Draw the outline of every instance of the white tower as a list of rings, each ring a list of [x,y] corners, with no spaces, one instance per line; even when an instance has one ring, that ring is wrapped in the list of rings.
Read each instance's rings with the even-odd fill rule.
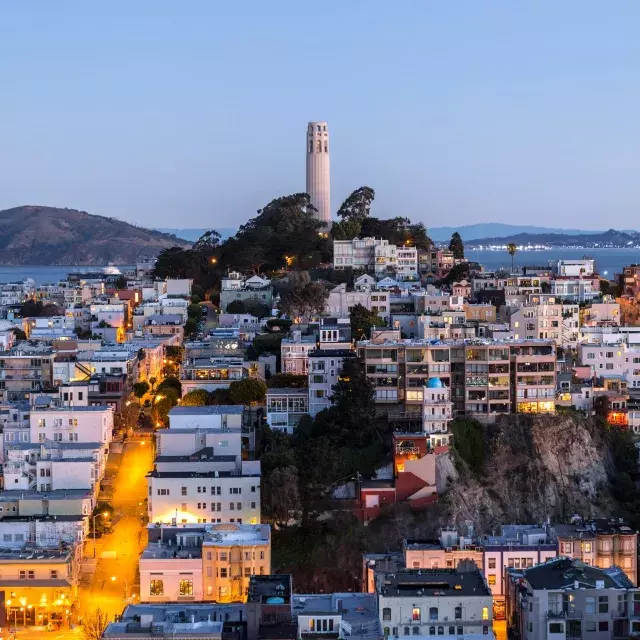
[[[327,122],[309,122],[307,131],[306,152],[306,191],[309,195],[312,203],[317,210],[316,218],[324,223],[327,228],[331,226],[330,181],[329,140]]]
[[[423,401],[422,405],[423,423],[423,433],[432,434],[446,434],[449,430],[449,423],[452,418],[452,403],[450,399],[450,389],[443,385],[442,381],[438,377],[430,378],[423,388]],[[446,445],[446,441],[440,442]]]

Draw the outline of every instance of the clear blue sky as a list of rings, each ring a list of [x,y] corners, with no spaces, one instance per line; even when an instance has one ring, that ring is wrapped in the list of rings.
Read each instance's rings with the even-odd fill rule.
[[[151,226],[224,227],[239,225],[275,196],[304,190],[305,131],[308,120],[328,120],[332,139],[332,196],[334,212],[351,190],[366,183],[376,189],[375,215],[407,215],[433,226],[493,221],[591,228],[639,228],[640,201],[640,1],[520,0],[329,0],[319,3],[292,1],[143,0],[19,0],[0,3],[0,209],[27,203],[78,208]]]

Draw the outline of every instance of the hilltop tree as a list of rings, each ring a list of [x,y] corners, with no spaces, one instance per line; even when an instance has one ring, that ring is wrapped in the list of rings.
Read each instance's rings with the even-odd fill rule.
[[[362,223],[369,215],[371,205],[375,197],[375,193],[373,189],[367,186],[363,186],[351,193],[341,206],[337,213],[338,217],[345,221],[352,221]]]
[[[507,246],[507,251],[508,253],[511,257],[511,272],[513,273],[515,269],[514,264],[514,258],[517,251],[517,246],[513,243],[509,243]]]
[[[381,327],[386,325],[386,321],[374,312],[367,309],[362,305],[358,303],[352,307],[349,315],[350,319],[351,331],[352,338],[356,340],[369,339],[372,327]]]
[[[324,310],[325,300],[329,295],[322,283],[310,282],[306,286],[288,290],[282,297],[280,303],[280,309],[290,317],[299,317],[308,322],[315,315],[319,315]]]
[[[464,247],[462,239],[458,232],[453,232],[449,245],[449,250],[453,252],[454,259],[464,259]]]
[[[352,219],[344,219],[344,220],[333,223],[331,230],[332,237],[336,240],[350,240],[359,236],[361,232],[362,226],[359,221]]]

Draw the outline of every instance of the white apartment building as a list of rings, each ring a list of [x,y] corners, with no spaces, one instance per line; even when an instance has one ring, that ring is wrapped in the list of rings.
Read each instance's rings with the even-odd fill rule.
[[[59,547],[61,542],[73,546],[84,543],[88,531],[89,519],[82,515],[58,515],[56,516],[16,516],[0,519],[0,541],[4,549],[22,549],[26,546],[51,549]]]
[[[574,302],[588,302],[599,296],[599,287],[596,281],[585,279],[556,279],[550,281],[551,294],[560,298]]]
[[[450,388],[446,387],[439,378],[432,377],[428,380],[423,389],[422,414],[423,433],[436,434],[439,436],[437,440],[439,445],[444,445],[448,444],[449,438],[449,426],[452,419],[453,409],[453,404],[450,396],[451,392]]]
[[[553,340],[557,346],[575,346],[578,340],[579,320],[579,306],[573,304],[546,303],[542,304],[528,304],[518,308],[510,307],[511,313],[509,318],[511,330],[515,339],[544,339]]]
[[[362,239],[356,238],[349,240],[334,240],[333,245],[334,260],[333,265],[334,269],[340,269],[351,268],[354,270],[363,270],[372,271],[376,264],[376,250],[379,249],[379,255],[381,259],[391,258],[395,251],[395,245],[389,245],[388,240],[372,238],[371,237]],[[385,265],[386,268],[386,262],[380,262]]]
[[[595,260],[593,259],[584,258],[575,260],[563,259],[555,261],[550,261],[550,265],[556,274],[563,277],[588,277],[593,275],[595,270]]]
[[[101,443],[63,442],[53,442],[49,441],[42,444],[32,443],[7,444],[6,455],[3,465],[5,490],[32,490],[43,492],[67,489],[81,489],[97,492],[98,485],[104,474],[107,458]]]
[[[153,523],[178,524],[233,523],[256,524],[260,523],[260,461],[242,461],[242,436],[240,407],[211,406],[207,407],[175,407],[169,414],[170,428],[158,432],[157,453],[153,471],[148,474],[148,505],[149,521]]]
[[[355,356],[355,352],[348,348],[332,349],[321,348],[313,350],[309,354],[308,392],[309,402],[309,414],[314,416],[321,411],[330,407],[333,393],[333,386],[336,385],[343,369],[345,360]]]
[[[604,375],[620,375],[627,381],[629,388],[640,388],[640,349],[628,347],[623,344],[580,344],[578,348],[581,365],[590,367],[593,376]]]
[[[396,266],[395,268],[396,278],[401,281],[414,280],[418,280],[418,255],[417,248],[415,247],[402,246],[397,248],[396,255]]]
[[[456,569],[423,569],[411,570],[405,569],[392,574],[386,574],[376,585],[377,589],[380,620],[385,638],[414,635],[423,636],[447,635],[462,638],[481,636],[492,638],[493,597],[480,570],[460,571]]]
[[[114,424],[113,409],[102,406],[49,408],[45,409],[32,408],[30,415],[30,441],[34,443],[43,443],[47,441],[64,442],[100,443],[102,445],[108,445],[112,440]]]
[[[192,279],[166,279],[166,294],[170,296],[181,296],[187,298],[191,298],[192,284]]]
[[[303,415],[309,414],[309,390],[306,388],[268,388],[266,398],[266,414],[267,424],[272,428],[287,433],[292,434]]]
[[[153,523],[175,524],[219,523],[260,524],[260,461],[245,461],[231,470],[219,471],[182,471],[176,470],[185,466],[191,456],[174,456],[176,471],[161,471],[155,470],[147,475],[149,487],[148,506],[149,521]],[[210,466],[214,467],[219,460],[214,460]]]
[[[359,290],[347,291],[347,285],[343,283],[332,289],[325,303],[325,314],[330,316],[339,317],[348,317],[352,308],[358,304],[375,313],[388,322],[389,320],[389,293],[385,291],[379,291],[367,286],[367,290],[357,291]]]
[[[96,327],[103,322],[113,328],[121,328],[125,326],[126,313],[124,303],[95,303],[90,305],[90,311],[92,322],[92,326]]]
[[[244,407],[236,405],[214,405],[201,407],[177,406],[169,411],[170,430],[158,432],[159,437],[185,429],[200,429],[226,431],[240,430],[242,426],[242,418]]]
[[[310,351],[316,348],[316,338],[313,336],[303,336],[299,330],[293,330],[291,339],[283,339],[281,343],[281,369],[283,373],[299,375],[307,375],[309,370],[308,355]]]

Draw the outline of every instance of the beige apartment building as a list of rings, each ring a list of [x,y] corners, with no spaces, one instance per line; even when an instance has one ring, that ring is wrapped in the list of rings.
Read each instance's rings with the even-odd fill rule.
[[[508,341],[472,340],[449,340],[433,343],[428,340],[403,340],[388,339],[379,341],[362,341],[357,344],[358,353],[364,364],[366,373],[374,383],[377,404],[406,412],[419,411],[423,398],[423,388],[429,378],[438,378],[450,389],[454,412],[487,417],[513,412],[538,413],[553,413],[556,387],[556,344],[550,340],[512,340]]]
[[[623,522],[616,519],[599,519],[578,524],[559,524],[553,526],[552,531],[558,541],[558,555],[580,560],[590,566],[606,569],[614,565],[620,567],[634,584],[637,584],[637,543],[638,534]]]
[[[203,596],[205,600],[214,600],[221,603],[246,602],[251,575],[269,575],[271,571],[271,542],[269,525],[216,524],[208,528],[202,546],[203,578]]]
[[[0,400],[5,401],[23,401],[28,399],[31,393],[42,391],[53,388],[53,366],[54,354],[50,346],[30,346],[22,343],[7,351],[0,352]]]

